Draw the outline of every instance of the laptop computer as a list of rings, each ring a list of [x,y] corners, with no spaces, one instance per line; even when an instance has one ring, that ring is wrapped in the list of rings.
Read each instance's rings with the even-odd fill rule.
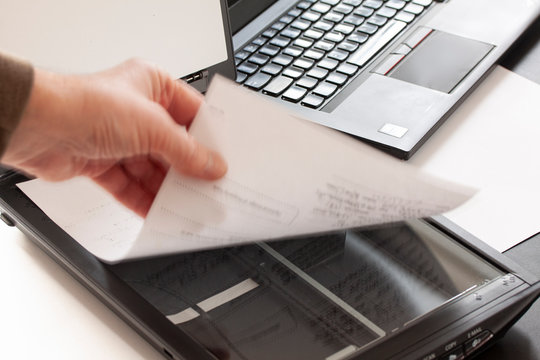
[[[457,0],[440,1],[428,0],[229,0],[238,82],[290,105],[302,117],[355,136],[379,147],[400,158],[408,159],[474,87],[527,27],[540,13],[540,0],[483,0],[479,1]]]

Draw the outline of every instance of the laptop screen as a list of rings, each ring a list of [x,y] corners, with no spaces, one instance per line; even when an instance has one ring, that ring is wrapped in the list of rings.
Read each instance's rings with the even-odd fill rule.
[[[155,2],[120,0],[100,0],[88,2],[79,2],[60,0],[51,0],[44,2],[37,2],[30,0],[20,0],[5,3],[0,14],[0,47],[2,51],[27,59],[37,66],[59,72],[91,72],[110,67],[132,57],[143,58],[156,63],[176,77],[184,76],[227,60],[226,41],[220,1],[211,0],[185,1],[168,0]]]

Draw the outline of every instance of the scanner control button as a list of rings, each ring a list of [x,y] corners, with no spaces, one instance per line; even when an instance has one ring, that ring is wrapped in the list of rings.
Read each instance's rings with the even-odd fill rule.
[[[438,359],[443,360],[461,360],[465,358],[465,353],[462,347],[460,346],[451,351],[444,354]]]
[[[467,355],[468,355],[475,351],[489,341],[493,336],[493,334],[487,330],[486,330],[481,333],[465,343],[465,351]]]

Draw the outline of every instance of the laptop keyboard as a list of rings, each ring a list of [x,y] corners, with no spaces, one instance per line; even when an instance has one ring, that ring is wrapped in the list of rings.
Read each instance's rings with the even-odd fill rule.
[[[369,61],[430,6],[434,0],[304,0],[297,3],[276,21],[235,54],[237,70],[237,82],[257,91],[314,109],[320,108],[326,103],[367,65]]]

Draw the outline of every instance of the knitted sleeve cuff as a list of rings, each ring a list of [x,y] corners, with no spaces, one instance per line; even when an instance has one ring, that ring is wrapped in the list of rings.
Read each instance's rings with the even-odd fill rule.
[[[33,67],[28,63],[0,54],[0,158],[2,157],[10,137],[19,122],[29,98],[33,83],[34,75]]]

